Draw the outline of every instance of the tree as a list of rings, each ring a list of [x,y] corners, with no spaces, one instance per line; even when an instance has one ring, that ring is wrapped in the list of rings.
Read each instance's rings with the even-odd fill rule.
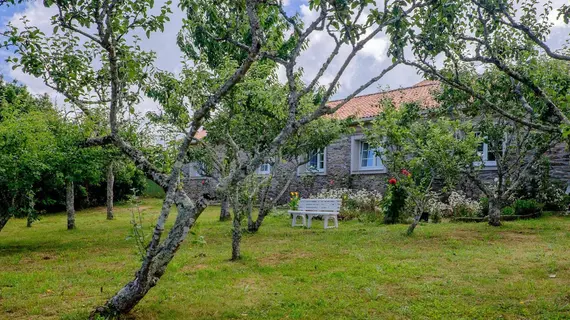
[[[256,61],[271,60],[285,67],[287,79],[287,120],[275,138],[249,161],[245,162],[219,183],[222,189],[239,183],[285,144],[299,129],[323,115],[335,112],[349,100],[379,80],[400,62],[395,62],[370,79],[333,108],[326,107],[327,102],[338,87],[340,78],[365,44],[430,1],[385,1],[383,9],[371,8],[369,0],[340,1],[310,1],[310,7],[318,12],[318,17],[305,28],[297,16],[289,16],[281,3],[255,0],[223,1],[214,4],[209,1],[185,1],[180,4],[188,16],[178,41],[188,60],[179,77],[164,73],[155,74],[152,67],[153,55],[141,50],[134,35],[139,29],[148,35],[162,29],[170,11],[168,1],[157,15],[150,14],[153,0],[133,2],[45,2],[49,6],[57,6],[58,14],[53,20],[56,35],[47,37],[30,25],[21,31],[12,27],[5,33],[8,44],[16,46],[15,53],[21,57],[11,61],[25,72],[41,78],[87,114],[98,108],[107,111],[110,133],[91,138],[85,143],[92,146],[113,144],[136,163],[148,177],[165,189],[166,196],[143,262],[134,279],[92,315],[115,316],[130,311],[158,281],[189,231],[207,204],[205,200],[193,201],[177,184],[190,145],[197,131],[211,115],[223,97],[245,76]],[[182,132],[183,140],[176,140],[177,152],[171,165],[164,171],[149,159],[145,153],[122,136],[124,126],[119,117],[136,106],[142,88],[159,103]],[[335,41],[335,46],[315,76],[305,83],[297,81],[300,71],[295,65],[310,36],[316,33],[323,33]],[[302,99],[312,92],[317,92],[313,111],[297,119]],[[172,204],[177,206],[178,215],[165,240],[161,241]],[[343,48],[348,48],[348,56],[341,58],[341,68],[331,71],[331,63]],[[151,80],[161,82],[167,86],[153,92],[146,87]],[[329,84],[318,86],[327,69],[334,74]]]
[[[568,22],[568,5],[553,10],[550,2],[544,5],[532,0],[516,2],[503,0],[493,1],[465,0],[461,1],[435,1],[432,6],[421,8],[413,19],[407,20],[414,30],[404,28],[394,29],[391,36],[396,37],[407,34],[393,50],[401,52],[403,63],[415,67],[426,75],[464,92],[477,101],[481,112],[492,111],[500,116],[535,129],[550,133],[568,130],[569,121],[563,92],[550,90],[547,83],[542,82],[543,76],[535,69],[546,60],[554,60],[566,63],[570,60],[570,55],[566,47],[555,50],[546,45],[546,40],[552,28],[552,24],[549,18],[554,14]],[[494,99],[495,91],[490,88],[472,86],[472,82],[462,76],[465,70],[476,70],[495,70],[502,73],[510,79],[512,93],[519,93],[520,100],[533,100],[537,103],[521,103],[518,108],[533,108],[538,117],[529,119],[522,116],[520,112],[508,112]],[[404,48],[411,52],[410,56],[404,57]],[[440,68],[437,61],[444,61],[444,70]]]
[[[227,196],[225,196],[222,198],[221,205],[220,216],[219,220],[222,221],[224,221],[231,220],[231,216],[229,208],[229,200]]]
[[[58,116],[49,106],[49,102],[45,99],[37,99],[30,95],[25,88],[14,84],[8,84],[1,80],[0,85],[0,182],[0,231],[12,216],[28,217],[28,227],[37,218],[36,203],[36,196],[38,184],[46,174],[56,165],[50,156],[54,146],[54,137],[51,127],[58,125]]]
[[[79,123],[77,119],[72,120],[64,120],[62,125],[54,129],[54,133],[56,138],[55,142],[59,152],[51,156],[57,159],[57,169],[61,174],[61,184],[65,185],[66,195],[67,229],[70,230],[75,229],[75,191],[85,181],[90,181],[91,183],[98,184],[104,181],[104,174],[106,151],[102,147],[90,148],[86,148],[82,146],[82,142],[91,134]]]
[[[107,216],[107,220],[112,220],[114,219],[113,208],[113,194],[114,180],[113,163],[111,160],[107,166],[107,170],[106,181],[107,185],[106,190],[106,200]]]
[[[567,135],[569,123],[567,111],[566,90],[554,89],[552,81],[544,80],[549,77],[545,70],[566,70],[567,79],[567,63],[570,59],[567,47],[552,49],[546,42],[552,28],[550,17],[556,15],[568,24],[568,4],[554,9],[549,1],[545,6],[533,0],[515,2],[503,0],[492,1],[465,0],[461,1],[433,1],[432,5],[420,8],[414,17],[407,19],[405,23],[388,31],[392,38],[400,41],[392,41],[391,51],[402,59],[402,63],[416,68],[426,76],[439,80],[446,85],[464,93],[463,98],[477,106],[476,113],[489,115],[490,112],[510,123],[505,130],[518,132],[525,129],[512,129],[521,125],[529,128],[529,132],[540,131],[559,140]],[[501,82],[501,90],[496,90],[494,86],[481,86],[474,79],[483,71],[502,75],[502,81],[507,80],[508,88]],[[504,108],[502,104],[506,96],[517,96],[518,103],[516,107]],[[489,222],[494,225],[500,225],[496,208]],[[500,201],[492,197],[491,201]],[[545,64],[551,67],[545,69]]]
[[[450,120],[428,112],[421,112],[417,104],[408,104],[403,106],[397,111],[391,101],[383,101],[383,111],[373,122],[372,126],[365,131],[369,142],[378,148],[378,152],[388,171],[388,175],[391,179],[388,194],[385,201],[394,201],[398,198],[402,198],[412,202],[414,220],[407,231],[408,235],[413,232],[426,208],[431,193],[436,187],[435,180],[442,182],[444,191],[452,189],[462,176],[462,168],[471,167],[478,158],[476,152],[478,141],[472,129],[472,124],[468,121]],[[391,194],[396,192],[405,193],[405,198],[401,195]]]
[[[493,111],[481,112],[481,100],[470,100],[470,95],[451,86],[445,85],[439,99],[442,103],[442,108],[455,117],[462,119],[473,119],[475,125],[474,129],[483,139],[480,150],[481,157],[478,161],[480,167],[489,166],[489,161],[497,172],[496,182],[490,185],[483,180],[475,170],[477,166],[472,166],[464,172],[469,178],[489,199],[489,225],[500,226],[500,209],[511,202],[517,191],[528,177],[533,165],[541,159],[551,148],[562,140],[562,134],[558,132],[546,132],[504,117],[497,116]],[[464,72],[462,78],[469,82],[471,87],[479,91],[486,87],[495,89],[491,100],[506,112],[529,121],[548,121],[548,108],[540,97],[532,96],[530,88],[519,86],[513,89],[513,80],[507,75],[497,69],[490,69],[480,74]],[[562,66],[557,62],[548,60],[535,66],[535,78],[540,80],[549,91],[567,88],[569,78],[567,66]],[[558,97],[557,102],[562,101],[563,97]],[[524,96],[529,96],[528,101]]]
[[[271,143],[287,123],[287,105],[286,101],[287,87],[278,82],[276,64],[272,62],[256,64],[246,77],[223,98],[216,114],[203,125],[209,134],[197,144],[201,147],[191,159],[200,162],[207,173],[219,182],[223,180],[250,161],[262,150]],[[272,209],[287,189],[299,165],[306,162],[306,155],[313,150],[323,148],[346,131],[346,121],[338,121],[334,119],[318,119],[298,129],[295,135],[290,136],[275,153],[267,155],[264,165],[271,168],[269,174],[258,174],[258,168],[245,168],[250,172],[245,172],[246,178],[233,184],[222,185],[217,191],[223,199],[227,198],[233,209],[233,245],[232,260],[238,260],[240,256],[240,248],[243,219],[248,218],[247,230],[255,233],[260,227],[265,217]],[[309,94],[301,102],[296,118],[301,118],[315,111],[314,94]],[[253,209],[255,203],[260,204],[258,218],[253,221]],[[277,193],[273,198],[270,194],[270,189],[276,189]],[[285,175],[285,179],[273,179],[281,175]]]
[[[68,227],[74,228],[73,183],[77,182],[78,189],[86,182],[96,184],[101,181],[100,168],[101,148],[84,149],[79,146],[85,137],[75,124],[66,119],[54,108],[46,97],[38,98],[31,96],[24,87],[1,82],[0,89],[3,98],[0,110],[0,136],[2,142],[0,170],[2,174],[0,185],[0,191],[3,195],[3,226],[11,216],[26,217],[28,227],[38,216],[39,206],[45,208],[58,200],[49,196],[50,192],[63,188],[67,188],[69,216]]]

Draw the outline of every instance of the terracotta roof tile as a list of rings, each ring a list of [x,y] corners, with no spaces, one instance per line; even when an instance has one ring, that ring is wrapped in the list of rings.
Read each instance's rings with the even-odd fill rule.
[[[358,96],[350,100],[331,116],[338,119],[345,119],[352,116],[362,119],[377,116],[381,111],[380,101],[386,99],[391,99],[397,108],[404,103],[418,102],[422,108],[433,108],[439,106],[433,97],[432,93],[440,88],[440,82],[429,80],[424,80],[411,87],[397,89],[377,93]],[[207,134],[207,130],[201,129],[194,135],[197,140],[204,138]],[[340,100],[330,101],[328,104],[331,108],[344,101]]]
[[[397,108],[404,103],[418,102],[422,108],[432,108],[438,105],[433,96],[432,93],[440,88],[439,82],[429,80],[425,80],[411,87],[392,90],[371,94],[358,96],[351,99],[331,116],[338,119],[345,119],[351,116],[354,116],[361,119],[373,117],[377,115],[381,112],[381,106],[380,102],[385,99],[391,99]],[[328,105],[332,107],[336,106],[343,101],[342,99],[329,102]]]
[[[203,138],[207,135],[207,131],[202,128],[200,129],[196,132],[196,133],[194,138],[198,140],[202,139]]]

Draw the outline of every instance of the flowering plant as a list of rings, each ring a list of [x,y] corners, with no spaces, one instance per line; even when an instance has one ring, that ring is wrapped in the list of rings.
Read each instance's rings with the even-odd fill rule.
[[[360,190],[355,190],[343,188],[323,190],[319,194],[310,196],[310,198],[321,199],[342,199],[342,203],[340,213],[340,218],[343,219],[361,218],[362,215],[373,214],[379,211],[380,204],[382,199],[382,194],[376,191]]]
[[[297,210],[298,208],[300,199],[299,194],[298,192],[290,192],[290,196],[289,207],[291,210]]]
[[[451,209],[452,215],[458,217],[473,217],[478,215],[481,210],[480,204],[478,201],[467,198],[463,193],[453,191],[447,200]]]
[[[449,216],[452,211],[450,206],[448,204],[444,203],[439,200],[440,196],[437,192],[430,192],[427,196],[427,202],[426,209],[430,216],[433,222],[436,223],[440,222],[443,216]]]

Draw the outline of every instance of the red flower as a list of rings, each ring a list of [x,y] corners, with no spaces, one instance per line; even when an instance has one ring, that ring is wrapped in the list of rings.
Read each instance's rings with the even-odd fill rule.
[[[408,177],[412,176],[411,175],[411,173],[405,169],[403,169],[402,168],[401,173],[407,176]]]
[[[395,178],[391,178],[388,182],[390,183],[388,184],[394,185],[398,182],[397,181]]]
[[[334,184],[334,180],[330,180],[330,185],[333,185]]]
[[[201,183],[203,186],[205,184],[205,180],[202,180]]]

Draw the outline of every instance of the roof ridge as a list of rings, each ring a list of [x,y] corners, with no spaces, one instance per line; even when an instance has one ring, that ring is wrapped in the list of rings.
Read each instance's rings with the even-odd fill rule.
[[[363,97],[375,95],[388,93],[398,91],[407,90],[416,88],[420,88],[428,86],[433,86],[438,84],[434,82],[430,83],[429,83],[421,85],[417,85],[395,89],[394,89],[372,93],[367,94],[359,95],[352,97],[349,101],[353,99]],[[344,101],[347,97],[335,100],[332,100],[327,103]]]

